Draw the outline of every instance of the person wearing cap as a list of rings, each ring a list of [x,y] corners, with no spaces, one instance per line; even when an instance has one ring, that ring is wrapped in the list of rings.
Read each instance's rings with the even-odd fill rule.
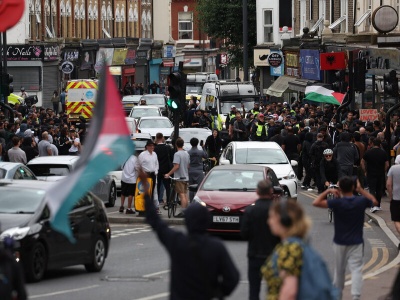
[[[266,141],[268,137],[268,129],[267,124],[265,120],[264,114],[260,113],[254,118],[257,118],[257,121],[253,122],[253,124],[251,128],[251,140],[254,141]]]
[[[151,178],[153,183],[152,186],[151,195],[154,195],[154,190],[156,183],[156,177],[158,173],[159,168],[159,164],[157,154],[154,152],[155,144],[152,140],[148,140],[145,147],[146,150],[145,150],[139,154],[138,159],[139,164],[143,171]]]
[[[387,187],[388,194],[390,201],[390,207],[391,219],[394,223],[396,230],[400,235],[400,155],[396,155],[395,164],[389,170],[387,174],[386,189]],[[400,243],[398,248],[400,251]]]
[[[232,105],[231,108],[231,110],[226,119],[226,128],[229,128],[229,124],[230,125],[232,120],[236,117],[237,110],[235,105]]]
[[[21,87],[19,96],[25,99],[30,96],[28,94],[27,92],[26,92],[24,87]]]

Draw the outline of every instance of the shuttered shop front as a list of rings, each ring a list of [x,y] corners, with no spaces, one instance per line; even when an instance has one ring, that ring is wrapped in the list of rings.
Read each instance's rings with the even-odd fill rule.
[[[47,108],[48,107],[52,108],[51,98],[55,90],[59,93],[60,93],[59,87],[60,79],[60,75],[58,66],[58,62],[44,62],[43,65],[43,92],[42,96],[43,106]]]

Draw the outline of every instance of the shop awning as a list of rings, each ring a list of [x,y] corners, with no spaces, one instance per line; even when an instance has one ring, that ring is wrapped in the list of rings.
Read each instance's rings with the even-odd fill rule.
[[[292,82],[296,80],[296,78],[295,77],[285,76],[279,76],[268,89],[266,93],[268,95],[276,97],[282,97],[282,95],[289,87],[289,82]]]
[[[316,81],[304,79],[296,79],[296,80],[289,82],[289,89],[294,91],[301,92],[305,92],[305,90],[306,86],[314,84]]]

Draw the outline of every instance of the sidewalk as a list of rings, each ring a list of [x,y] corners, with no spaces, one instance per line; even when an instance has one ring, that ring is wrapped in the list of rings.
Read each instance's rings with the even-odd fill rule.
[[[400,254],[395,259],[375,272],[364,276],[364,281],[361,299],[368,299],[385,300],[386,295],[390,292],[394,280],[399,270],[400,262]],[[396,230],[391,219],[389,206],[390,204],[389,199],[386,197],[381,200],[381,206],[382,210],[374,213],[370,213],[369,210],[366,211],[367,215],[380,227],[393,243],[396,249],[399,244],[399,235]],[[343,300],[351,299],[351,281],[348,281],[344,290],[343,296]]]

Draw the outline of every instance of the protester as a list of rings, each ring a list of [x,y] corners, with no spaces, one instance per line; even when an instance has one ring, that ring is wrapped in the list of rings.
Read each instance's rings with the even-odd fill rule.
[[[191,148],[187,153],[190,155],[189,174],[189,185],[196,184],[200,184],[204,178],[203,164],[203,160],[208,158],[207,154],[204,150],[203,145],[201,145],[201,151],[198,147],[199,141],[197,138],[193,138],[190,140]],[[191,203],[193,199],[195,194],[196,193],[189,191],[189,192],[189,199]]]
[[[390,207],[391,219],[394,223],[396,230],[400,235],[400,155],[397,155],[395,161],[395,165],[390,168],[387,175],[387,180],[386,185],[388,193],[388,196],[390,200]],[[400,245],[399,243],[398,248],[400,252]]]
[[[132,204],[134,196],[135,196],[136,182],[138,176],[139,166],[138,160],[136,156],[132,154],[124,164],[122,168],[121,185],[121,205],[119,209],[119,213],[123,213],[125,209],[124,205],[126,196],[128,199],[128,205],[126,210],[126,214],[135,214],[135,210],[132,208]]]

